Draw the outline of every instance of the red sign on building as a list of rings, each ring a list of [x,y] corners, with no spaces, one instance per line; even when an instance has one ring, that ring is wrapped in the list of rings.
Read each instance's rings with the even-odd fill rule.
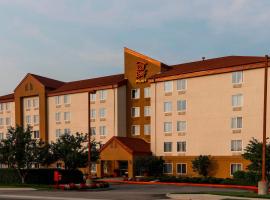
[[[147,73],[147,68],[146,70],[147,63],[141,62],[137,62],[136,78],[136,83],[143,83],[147,81],[146,77]]]

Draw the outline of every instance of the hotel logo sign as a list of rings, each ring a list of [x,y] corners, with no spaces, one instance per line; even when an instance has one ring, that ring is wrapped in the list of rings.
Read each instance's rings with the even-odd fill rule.
[[[141,62],[137,62],[136,65],[137,63],[136,76],[136,83],[143,83],[147,82],[146,76],[147,74],[147,68],[146,70],[147,63]]]

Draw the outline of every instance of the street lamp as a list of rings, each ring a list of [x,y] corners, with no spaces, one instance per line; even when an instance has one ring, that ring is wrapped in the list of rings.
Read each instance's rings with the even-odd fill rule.
[[[266,127],[267,109],[267,95],[268,77],[268,60],[269,58],[267,54],[265,57],[266,58],[265,62],[264,73],[264,102],[263,121],[263,135],[262,154],[262,178],[260,182],[259,180],[258,187],[258,193],[259,195],[263,195],[268,194],[268,183],[266,175]]]
[[[91,94],[96,94],[96,91],[92,91],[89,93],[88,100],[89,107],[88,112],[89,112],[88,117],[89,115],[88,122],[89,123],[88,130],[88,176],[86,180],[87,185],[88,184],[90,184],[94,181],[92,181],[91,170]]]

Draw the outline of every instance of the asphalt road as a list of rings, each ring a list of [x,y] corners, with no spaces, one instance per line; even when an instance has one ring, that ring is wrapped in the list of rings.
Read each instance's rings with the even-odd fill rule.
[[[7,200],[43,200],[94,200],[98,199],[129,200],[147,200],[154,199],[158,200],[164,199],[168,199],[166,196],[167,193],[184,192],[192,192],[215,191],[240,191],[242,190],[230,189],[222,189],[203,187],[184,187],[168,185],[137,185],[119,184],[115,184],[111,186],[110,190],[104,191],[64,191],[54,190],[48,191],[44,190],[32,191],[10,191],[0,190],[0,199]]]

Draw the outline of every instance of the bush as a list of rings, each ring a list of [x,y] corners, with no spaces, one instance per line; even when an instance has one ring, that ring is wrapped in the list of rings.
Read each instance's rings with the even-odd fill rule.
[[[240,183],[247,185],[257,185],[258,181],[262,178],[261,177],[258,173],[250,171],[247,172],[243,171],[238,171],[233,174],[234,180],[235,180]]]
[[[82,172],[78,170],[72,170],[72,171],[57,169],[30,169],[27,174],[25,178],[25,183],[30,184],[40,184],[53,185],[54,183],[54,171],[57,170],[62,175],[62,179],[59,183],[63,184],[76,183],[81,183],[84,181]],[[15,169],[0,169],[0,184],[20,184],[21,180],[17,170]]]

